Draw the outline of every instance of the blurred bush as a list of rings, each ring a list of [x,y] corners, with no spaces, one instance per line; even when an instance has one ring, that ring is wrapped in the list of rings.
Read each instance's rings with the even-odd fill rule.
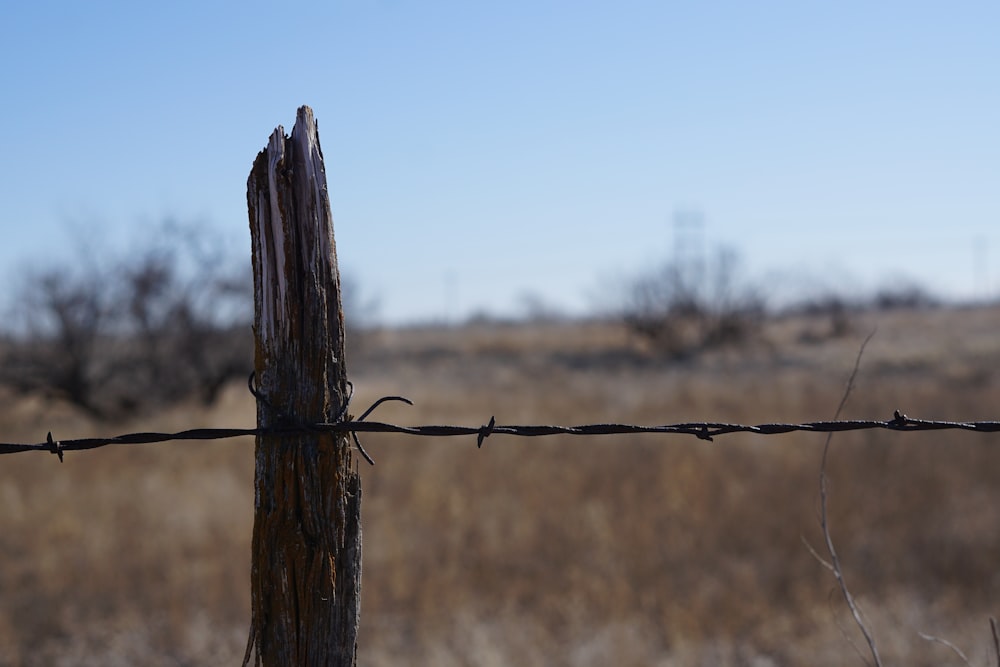
[[[659,351],[676,358],[693,356],[702,351],[726,345],[739,345],[747,342],[759,332],[766,313],[765,302],[760,290],[742,278],[738,253],[728,248],[720,248],[704,265],[686,266],[675,263],[668,263],[656,270],[639,276],[627,285],[622,318],[628,329],[649,342]]]
[[[234,253],[222,240],[203,227],[167,222],[146,236],[143,244],[126,252],[101,251],[100,259],[91,252],[78,251],[72,262],[35,263],[17,275],[12,314],[0,325],[0,383],[17,391],[65,400],[97,418],[118,418],[192,398],[210,406],[228,381],[246,378],[253,368],[253,280],[248,253]],[[358,350],[364,336],[362,327],[372,325],[378,303],[363,296],[357,283],[351,276],[342,276],[341,287],[351,349]]]
[[[81,252],[73,265],[62,264],[21,271],[12,315],[5,321],[6,341],[0,361],[0,382],[22,393],[36,392],[68,401],[98,418],[118,417],[193,396],[206,404],[213,402],[222,386],[233,377],[245,377],[252,368],[252,279],[248,262],[233,262],[221,243],[198,228],[166,224],[143,247],[98,260]]]

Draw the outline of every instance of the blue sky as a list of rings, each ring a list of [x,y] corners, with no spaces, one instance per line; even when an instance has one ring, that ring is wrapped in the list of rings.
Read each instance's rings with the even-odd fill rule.
[[[250,254],[244,185],[253,159],[277,124],[290,130],[298,105],[310,104],[319,120],[342,268],[379,302],[386,321],[427,320],[482,310],[515,314],[528,292],[571,313],[588,309],[610,284],[671,257],[675,211],[698,211],[704,217],[704,247],[726,244],[740,251],[746,270],[779,296],[793,284],[855,290],[906,275],[943,294],[965,298],[997,295],[1000,278],[1000,2],[677,2],[328,0],[321,2],[6,2],[0,10],[0,122],[6,158],[0,165],[3,238],[0,267],[9,273],[30,262],[135,245],[165,217],[204,224],[238,257]]]

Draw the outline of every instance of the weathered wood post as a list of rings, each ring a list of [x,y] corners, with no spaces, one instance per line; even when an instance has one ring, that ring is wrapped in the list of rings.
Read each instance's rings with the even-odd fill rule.
[[[339,277],[323,157],[312,109],[300,107],[290,138],[279,125],[255,161],[247,183],[255,294],[255,368],[258,393],[257,420],[259,429],[335,421],[347,400],[343,318]],[[255,643],[258,666],[355,665],[361,578],[360,477],[352,468],[352,453],[347,434],[301,433],[259,435],[256,440],[255,517],[252,541],[252,624],[245,665]]]

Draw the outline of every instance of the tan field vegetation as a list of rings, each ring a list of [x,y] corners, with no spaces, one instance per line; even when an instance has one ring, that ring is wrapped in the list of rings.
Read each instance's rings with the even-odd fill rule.
[[[658,435],[525,439],[494,435],[478,450],[474,438],[431,439],[372,434],[363,439],[377,466],[363,464],[364,568],[359,665],[861,665],[861,640],[829,572],[809,551],[824,553],[819,521],[819,465],[824,436],[802,433],[779,436],[730,435],[709,443],[687,437]],[[828,337],[824,318],[799,316],[768,320],[754,341],[677,362],[659,356],[614,323],[557,323],[390,330],[367,333],[348,360],[357,413],[380,395],[403,394],[416,406],[384,405],[373,418],[407,424],[557,423],[791,422],[832,418],[864,336],[877,325],[842,417],[889,419],[896,408],[913,417],[955,420],[996,419],[1000,410],[1000,308],[936,309],[855,315],[845,336]],[[0,458],[0,665],[239,665],[249,626],[249,578],[253,461],[252,440],[112,447],[67,455],[63,464],[48,454],[24,453]],[[1000,613],[1000,436],[953,431],[907,434],[869,431],[834,436],[829,460],[830,526],[847,577],[888,665],[963,664],[947,646],[920,638],[920,631],[955,643],[974,665],[994,665],[989,617]],[[103,424],[64,404],[10,395],[0,403],[0,440],[12,442],[124,432],[254,424],[254,405],[238,382],[224,390],[212,408],[197,402],[131,421]]]

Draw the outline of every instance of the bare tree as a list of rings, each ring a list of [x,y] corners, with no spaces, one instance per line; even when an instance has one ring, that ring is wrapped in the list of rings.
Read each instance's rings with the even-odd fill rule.
[[[15,316],[19,323],[18,331],[10,334],[2,369],[2,378],[5,383],[22,392],[40,391],[66,400],[96,416],[103,416],[107,410],[96,398],[96,388],[105,381],[110,370],[107,365],[98,363],[102,331],[113,313],[113,305],[101,290],[102,279],[89,271],[74,274],[62,269],[48,268],[28,277],[21,292]]]
[[[757,332],[763,320],[765,305],[760,291],[741,278],[738,254],[727,248],[719,248],[705,272],[688,273],[677,264],[669,263],[655,271],[638,277],[628,287],[623,316],[624,322],[631,331],[652,343],[658,349],[674,357],[689,356],[705,349],[744,342]]]
[[[167,228],[166,239],[141,253],[136,253],[122,264],[123,302],[128,304],[128,332],[133,338],[132,382],[156,387],[153,395],[161,402],[172,402],[194,394],[207,404],[213,402],[226,382],[247,373],[252,353],[249,321],[252,311],[252,284],[248,266],[236,267],[228,263],[220,243],[207,244],[204,232],[175,225]]]
[[[228,380],[245,374],[252,365],[252,340],[249,322],[252,306],[249,266],[234,265],[220,245],[193,228],[167,225],[149,246],[114,260],[107,258],[99,265],[106,268],[49,268],[25,271],[14,318],[8,322],[9,338],[0,367],[0,381],[23,392],[40,391],[57,396],[98,417],[118,416],[149,406],[170,403],[192,395],[211,403]]]

